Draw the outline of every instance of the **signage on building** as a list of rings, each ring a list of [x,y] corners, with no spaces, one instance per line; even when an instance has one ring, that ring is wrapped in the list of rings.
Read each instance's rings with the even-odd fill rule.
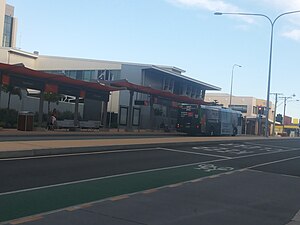
[[[58,86],[54,84],[47,84],[49,83],[45,84],[45,87],[44,91],[48,93],[58,93]]]
[[[293,120],[293,124],[299,124],[299,119],[295,118]]]
[[[2,84],[5,85],[9,85],[10,83],[10,77],[8,75],[4,75],[3,73],[2,78]]]
[[[145,100],[135,100],[135,105],[139,105],[148,106],[149,105],[149,101]]]

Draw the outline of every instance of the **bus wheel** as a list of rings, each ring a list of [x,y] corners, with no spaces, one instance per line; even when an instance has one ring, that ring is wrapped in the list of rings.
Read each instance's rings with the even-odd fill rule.
[[[232,136],[236,136],[237,134],[237,128],[235,128],[234,127]]]

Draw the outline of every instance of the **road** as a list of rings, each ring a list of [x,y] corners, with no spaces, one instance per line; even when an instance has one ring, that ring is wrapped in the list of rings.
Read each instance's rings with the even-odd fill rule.
[[[228,141],[213,143],[186,144],[174,147],[158,146],[153,148],[117,150],[50,156],[30,157],[0,160],[0,221],[5,221],[42,213],[38,221],[30,221],[25,224],[82,224],[85,217],[78,219],[78,214],[88,214],[89,224],[196,224],[263,224],[281,225],[289,223],[300,209],[300,139],[280,139],[278,140],[264,140],[232,142]],[[79,206],[73,210],[69,208],[75,205]],[[68,221],[59,219],[63,215]],[[42,214],[55,211],[57,213]],[[104,222],[97,223],[99,219]]]

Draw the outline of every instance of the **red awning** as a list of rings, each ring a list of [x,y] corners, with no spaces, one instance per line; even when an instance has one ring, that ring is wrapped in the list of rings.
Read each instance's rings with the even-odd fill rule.
[[[131,83],[126,80],[119,80],[121,81],[116,81],[110,82],[110,84],[111,86],[127,88],[129,90],[130,90],[141,93],[149,94],[154,96],[159,97],[178,102],[182,103],[186,103],[202,105],[209,104],[204,101],[200,99],[193,99],[187,96],[183,96],[174,94],[170,92],[156,89],[149,87],[144,86]]]
[[[75,88],[82,89],[86,89],[94,91],[104,91],[108,92],[111,91],[115,91],[119,90],[115,88],[110,86],[105,85],[101,85],[97,83],[73,79],[62,75],[48,73],[34,70],[18,65],[12,65],[0,63],[0,70],[4,72],[4,74],[8,75],[8,76],[12,75],[16,75],[23,78],[27,78],[36,79],[46,83],[52,83],[60,85],[70,85]]]

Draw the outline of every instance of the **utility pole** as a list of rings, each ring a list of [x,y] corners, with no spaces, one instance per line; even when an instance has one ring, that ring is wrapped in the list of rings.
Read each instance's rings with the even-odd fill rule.
[[[287,96],[281,97],[279,98],[284,99],[284,108],[283,119],[282,123],[283,127],[283,133],[284,131],[285,121],[286,107],[287,100],[292,98],[296,96],[294,93],[292,96],[288,96],[287,98]]]
[[[274,137],[275,133],[276,118],[277,109],[278,95],[284,95],[281,93],[271,93],[269,94],[275,95],[275,105],[274,112],[273,125],[272,134]]]

